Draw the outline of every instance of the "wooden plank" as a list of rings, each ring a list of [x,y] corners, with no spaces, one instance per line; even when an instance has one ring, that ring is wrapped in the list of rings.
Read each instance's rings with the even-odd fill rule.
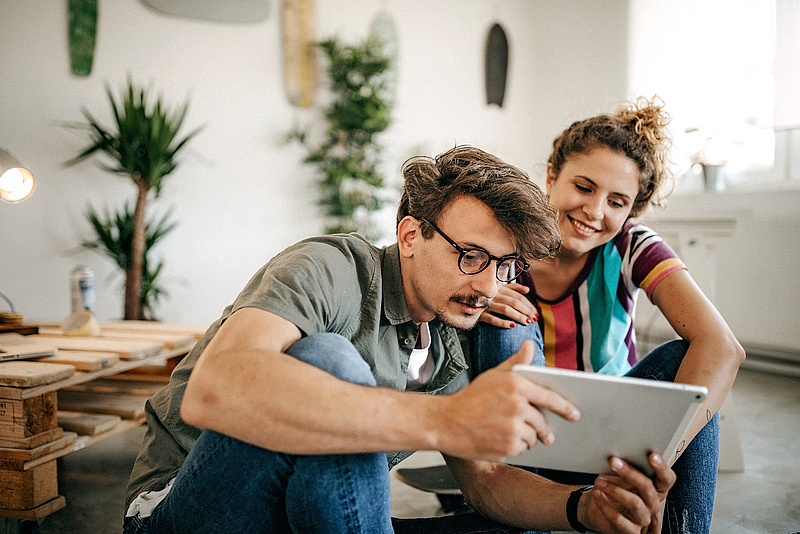
[[[105,352],[71,351],[61,350],[56,355],[38,359],[34,361],[45,363],[58,363],[72,365],[77,371],[95,371],[109,366],[119,361],[119,356],[116,354]]]
[[[0,470],[0,509],[23,510],[35,508],[57,497],[58,493],[56,470],[56,461],[53,460],[44,464],[25,471],[9,470]]]
[[[24,464],[24,469],[27,470],[47,462],[64,456],[72,452],[80,450],[97,442],[139,426],[144,423],[144,418],[136,420],[122,420],[112,429],[106,432],[92,436],[84,435],[78,436],[76,440],[66,447],[62,448],[40,458],[29,461]]]
[[[4,437],[0,436],[0,447],[11,447],[23,449],[32,449],[47,443],[60,439],[64,435],[63,431],[60,427],[56,427],[36,435],[25,438],[18,438]]]
[[[83,412],[98,414],[117,415],[125,419],[136,419],[144,416],[144,405],[147,399],[142,396],[120,394],[116,395],[108,395],[96,393],[61,390],[58,394],[58,404],[61,409],[66,411]]]
[[[23,324],[16,325],[10,324],[0,324],[0,333],[15,333],[23,335],[37,334],[39,329],[37,325]]]
[[[95,337],[103,339],[135,341],[162,343],[166,348],[170,349],[194,343],[196,339],[193,334],[187,333],[152,332],[124,330],[107,329],[101,331],[100,335]],[[42,326],[39,333],[43,336],[54,337],[62,337],[63,333],[59,327]]]
[[[0,361],[6,361],[27,358],[33,358],[57,354],[57,347],[47,341],[35,340],[33,336],[24,336],[18,333],[4,333],[0,335]]]
[[[198,339],[205,333],[209,325],[186,325],[145,321],[139,321],[132,320],[128,321],[105,321],[101,322],[101,329],[105,331],[130,331],[155,333],[178,334],[186,334],[191,335]]]
[[[27,388],[0,386],[0,398],[16,399],[29,398],[50,391],[55,391],[69,386],[84,383],[105,376],[113,375],[165,360],[169,363],[187,354],[189,348],[178,348],[180,349],[164,350],[154,356],[149,356],[141,360],[123,360],[106,368],[90,372],[77,372],[69,378],[48,384]],[[45,365],[57,365],[55,364],[41,364]]]
[[[65,388],[71,391],[87,391],[96,393],[111,394],[125,394],[143,396],[148,398],[164,387],[165,381],[118,379],[114,377],[103,379],[99,379],[82,384]]]
[[[31,521],[37,521],[65,507],[65,498],[62,496],[57,496],[56,498],[31,509],[22,510],[0,509],[0,517],[5,517],[22,520]]]
[[[31,449],[21,449],[9,447],[0,447],[0,461],[5,460],[12,460],[29,461],[34,460],[69,446],[74,443],[78,436],[75,432],[64,432],[62,437]]]
[[[88,435],[93,436],[113,429],[122,419],[116,415],[91,414],[76,412],[58,411],[58,425],[66,431],[75,432],[81,435]]]
[[[56,392],[51,392],[32,398],[21,400],[0,399],[0,437],[26,438],[56,427]]]
[[[4,386],[21,387],[25,388],[55,382],[71,376],[75,373],[75,368],[70,365],[38,363],[40,362],[14,361],[16,362],[6,362],[0,363],[0,385]]]
[[[146,332],[120,331],[109,330],[103,333],[101,337],[109,339],[125,339],[141,341],[153,341],[163,343],[164,347],[168,349],[172,349],[194,344],[196,338],[191,334],[152,333]]]
[[[45,336],[41,335],[29,336],[35,339],[40,339],[44,342],[51,343],[60,350],[88,351],[93,352],[108,352],[118,354],[121,359],[139,359],[156,354],[164,347],[163,343],[85,337]]]

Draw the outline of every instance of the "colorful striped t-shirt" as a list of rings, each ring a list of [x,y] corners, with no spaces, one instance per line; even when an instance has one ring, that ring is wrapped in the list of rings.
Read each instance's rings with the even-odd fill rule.
[[[540,313],[539,325],[543,333],[546,365],[550,367],[591,371],[613,375],[624,375],[638,360],[633,323],[637,296],[641,288],[650,299],[655,286],[668,274],[686,267],[659,235],[644,225],[627,222],[617,237],[608,243],[591,251],[586,264],[578,277],[562,296],[553,301],[542,299],[536,293],[535,285],[529,272],[524,273],[517,281],[532,288],[528,296]]]

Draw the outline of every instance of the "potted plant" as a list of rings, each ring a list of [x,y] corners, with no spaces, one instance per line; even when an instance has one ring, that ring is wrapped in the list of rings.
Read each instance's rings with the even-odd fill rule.
[[[299,129],[289,134],[289,138],[300,142],[309,149],[304,162],[315,164],[321,172],[320,187],[320,203],[329,219],[325,229],[326,233],[357,232],[372,240],[378,239],[381,233],[370,215],[384,205],[383,191],[384,179],[378,170],[381,149],[375,138],[390,125],[391,106],[387,76],[391,61],[383,52],[381,43],[373,38],[352,46],[344,45],[334,38],[317,43],[328,59],[327,72],[333,99],[322,111],[327,124],[322,142],[314,146],[309,142],[307,132]]]
[[[83,242],[84,247],[97,250],[110,258],[125,273],[131,265],[131,258],[134,212],[127,201],[121,210],[113,213],[106,210],[101,214],[90,205],[85,213],[95,233],[95,239]],[[163,266],[163,260],[154,261],[150,254],[154,246],[178,224],[174,221],[169,221],[170,213],[168,212],[156,221],[148,221],[145,226],[145,250],[143,264],[140,319],[155,320],[155,307],[160,298],[168,293],[160,284],[160,276]]]
[[[119,239],[119,244],[130,247],[128,258],[124,263],[117,262],[125,271],[124,319],[145,319],[142,304],[143,287],[147,280],[145,253],[147,246],[146,209],[150,192],[157,198],[160,194],[164,178],[177,168],[177,156],[186,144],[200,129],[195,130],[179,139],[178,134],[183,124],[188,108],[188,101],[171,112],[166,107],[159,96],[152,103],[146,89],[137,87],[130,79],[118,102],[107,85],[106,90],[113,113],[115,123],[113,128],[108,129],[100,125],[84,107],[83,113],[88,122],[85,126],[89,130],[90,144],[65,165],[74,165],[98,153],[105,154],[112,164],[100,164],[109,172],[129,178],[135,186],[137,194],[132,215],[126,207],[121,217],[130,231],[130,241]],[[108,247],[90,214],[89,218],[104,245]]]

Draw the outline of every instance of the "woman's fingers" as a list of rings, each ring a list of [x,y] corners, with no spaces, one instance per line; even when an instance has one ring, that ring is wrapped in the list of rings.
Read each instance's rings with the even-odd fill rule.
[[[677,477],[660,455],[651,454],[649,461],[654,470],[654,475],[650,477],[618,458],[611,458],[609,464],[615,475],[603,475],[596,478],[594,491],[592,492],[590,513],[594,509],[595,515],[591,518],[598,530],[617,532],[658,532],[662,523],[666,497]]]
[[[538,312],[531,302],[524,295],[529,292],[529,288],[520,284],[512,283],[502,286],[489,307],[481,316],[481,321],[500,327],[507,328],[513,327],[514,323],[529,324],[538,320]]]

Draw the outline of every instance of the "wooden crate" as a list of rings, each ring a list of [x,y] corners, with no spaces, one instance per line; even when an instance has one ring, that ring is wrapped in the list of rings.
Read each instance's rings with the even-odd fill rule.
[[[0,470],[0,509],[22,510],[32,509],[46,502],[58,497],[56,459],[27,470]]]
[[[0,437],[9,438],[27,438],[57,427],[57,392],[50,392],[26,399],[17,400],[5,399],[0,399]]]

